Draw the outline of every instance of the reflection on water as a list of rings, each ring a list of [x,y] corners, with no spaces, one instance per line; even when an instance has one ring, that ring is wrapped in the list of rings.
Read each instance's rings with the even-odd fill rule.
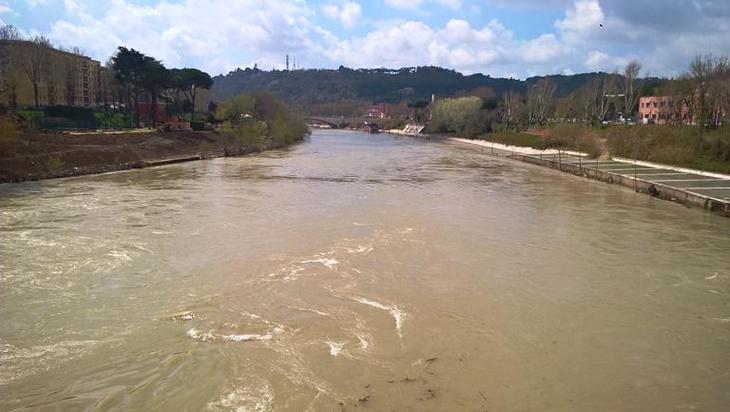
[[[0,186],[0,319],[0,408],[171,410],[543,410],[723,410],[730,402],[730,306],[730,221],[614,187],[440,143],[323,130],[295,148],[240,158],[220,159],[95,176]]]

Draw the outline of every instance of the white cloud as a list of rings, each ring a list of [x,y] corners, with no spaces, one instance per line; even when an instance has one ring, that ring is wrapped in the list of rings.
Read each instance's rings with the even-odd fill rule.
[[[384,4],[395,9],[416,11],[423,12],[422,7],[427,1],[430,1],[438,5],[454,10],[459,10],[463,4],[462,0],[384,0]]]
[[[25,0],[26,3],[32,8],[34,8],[40,5],[44,5],[47,4],[47,0]]]
[[[547,63],[561,57],[564,57],[569,54],[569,49],[557,39],[556,35],[550,34],[543,34],[537,38],[524,43],[520,49],[520,53],[524,61],[530,63]]]
[[[453,10],[459,10],[462,6],[462,1],[460,0],[436,0],[438,3],[445,7],[449,8]]]
[[[407,10],[407,9],[416,10],[420,8],[422,0],[385,0],[384,2],[386,5],[396,9]]]
[[[150,6],[135,0],[109,0],[102,8],[94,0],[54,0],[53,5],[65,5],[65,15],[50,23],[49,37],[55,42],[67,46],[78,46],[104,62],[120,44],[131,47],[161,59],[170,67],[194,66],[215,74],[257,63],[263,68],[283,68],[286,54],[295,55],[303,67],[384,67],[439,65],[466,72],[484,72],[493,76],[541,74],[593,70],[612,70],[630,59],[639,58],[648,72],[655,75],[672,75],[683,69],[696,53],[730,54],[730,7],[717,0],[690,0],[637,1],[633,0],[494,0],[476,2],[468,0],[373,0],[378,4],[403,9],[390,20],[371,20],[371,3],[358,0],[325,0],[324,5],[308,0],[158,0]],[[497,20],[476,24],[480,20],[473,8],[483,7],[483,17],[494,4],[506,7],[564,8],[564,15],[538,35],[526,37],[514,33]],[[47,0],[0,0],[0,6],[26,12]],[[345,28],[359,28],[351,31],[335,27],[331,33],[319,25],[318,18],[336,21]],[[24,33],[39,33],[32,27],[26,27]]]
[[[628,63],[629,59],[621,57],[611,56],[609,54],[599,51],[594,51],[589,52],[584,64],[588,68],[593,71],[605,71],[607,72],[618,71]]]
[[[195,65],[213,73],[259,62],[278,67],[283,67],[285,54],[295,52],[317,54],[335,40],[333,36],[311,22],[314,12],[301,1],[271,0],[263,3],[253,0],[231,2],[224,0],[185,0],[179,3],[162,2],[154,6],[141,6],[126,0],[114,0],[102,16],[92,16],[76,4],[67,4],[70,18],[55,22],[51,28],[51,37],[60,43],[71,46],[80,45],[98,59],[106,60],[118,45],[133,47],[145,53],[161,59],[169,66]]]
[[[325,4],[322,8],[326,16],[335,20],[339,20],[343,26],[350,28],[356,25],[362,19],[362,7],[357,2],[345,0],[341,6],[333,4]]]
[[[530,65],[536,69],[558,72],[566,66],[566,62],[561,62],[559,67],[553,67],[555,61],[558,57],[570,55],[568,49],[552,33],[527,41],[516,40],[511,32],[495,19],[484,26],[479,28],[472,27],[469,22],[459,19],[451,19],[443,28],[435,29],[421,22],[413,21],[400,22],[372,31],[363,37],[340,42],[329,52],[337,59],[357,67],[395,67],[425,65],[436,65],[454,68],[468,73],[483,71],[497,76],[511,74],[517,71],[525,73],[525,66]]]
[[[579,0],[574,3],[573,8],[567,9],[565,19],[557,21],[555,25],[559,29],[568,32],[578,32],[597,28],[604,21],[604,15],[598,0]]]

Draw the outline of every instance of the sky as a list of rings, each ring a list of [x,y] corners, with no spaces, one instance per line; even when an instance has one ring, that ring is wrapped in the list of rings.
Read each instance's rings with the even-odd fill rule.
[[[105,62],[121,44],[162,60],[169,67],[196,67],[215,75],[257,64],[260,69],[284,68],[287,53],[301,68],[335,68],[341,65],[353,68],[395,68],[426,65],[442,66],[466,73],[482,73],[497,77],[525,78],[536,75],[619,70],[633,59],[642,62],[644,75],[672,77],[682,73],[694,56],[701,54],[730,55],[730,0],[0,0],[0,24],[13,24],[26,36],[42,34],[63,47],[79,47],[92,58]]]

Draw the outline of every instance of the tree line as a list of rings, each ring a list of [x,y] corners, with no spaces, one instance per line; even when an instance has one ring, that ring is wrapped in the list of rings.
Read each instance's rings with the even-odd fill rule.
[[[561,94],[556,83],[551,76],[532,79],[523,90],[510,89],[499,96],[487,87],[467,93],[463,96],[438,100],[432,107],[432,121],[429,127],[432,132],[450,132],[472,137],[483,133],[503,131],[517,131],[544,126],[554,122],[578,123],[590,126],[599,126],[607,122],[625,124],[641,121],[637,116],[640,98],[644,96],[668,96],[666,112],[666,123],[677,125],[696,124],[702,129],[718,128],[730,116],[730,65],[727,57],[697,56],[682,75],[672,79],[661,79],[641,77],[642,65],[636,61],[629,62],[620,73],[597,73],[572,92]]]
[[[210,89],[213,83],[211,77],[206,73],[200,70],[192,68],[174,69],[167,69],[161,61],[146,55],[134,49],[120,46],[108,65],[113,76],[113,94],[112,101],[123,102],[126,107],[134,109],[136,122],[139,122],[138,108],[141,101],[148,102],[148,117],[153,123],[157,123],[157,106],[160,99],[165,102],[173,104],[178,110],[186,106],[189,110],[192,122],[194,117],[198,89]]]
[[[79,82],[92,82],[95,94],[88,97],[88,106],[99,106],[125,110],[133,113],[136,125],[140,125],[140,102],[146,102],[146,117],[157,124],[157,103],[162,102],[170,112],[190,114],[190,120],[194,120],[199,89],[210,89],[214,83],[206,72],[193,68],[169,69],[159,60],[133,49],[120,46],[104,66],[100,66],[96,78],[83,79],[79,75],[79,62],[73,56],[89,59],[78,46],[68,49],[53,45],[51,41],[42,35],[26,38],[12,25],[0,26],[0,40],[5,40],[0,46],[0,93],[3,97],[2,103],[10,107],[18,107],[18,97],[23,81],[32,91],[33,107],[64,105],[71,106],[79,105]]]

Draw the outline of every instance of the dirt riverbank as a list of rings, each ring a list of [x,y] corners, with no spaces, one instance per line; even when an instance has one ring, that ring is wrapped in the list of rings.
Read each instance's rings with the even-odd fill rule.
[[[49,132],[25,131],[13,151],[0,151],[0,183],[15,182],[100,173],[155,165],[165,161],[243,155],[249,153],[281,147],[281,145],[270,139],[259,145],[249,145],[232,133],[226,132],[161,132],[157,131],[113,134],[85,134],[79,135]]]

